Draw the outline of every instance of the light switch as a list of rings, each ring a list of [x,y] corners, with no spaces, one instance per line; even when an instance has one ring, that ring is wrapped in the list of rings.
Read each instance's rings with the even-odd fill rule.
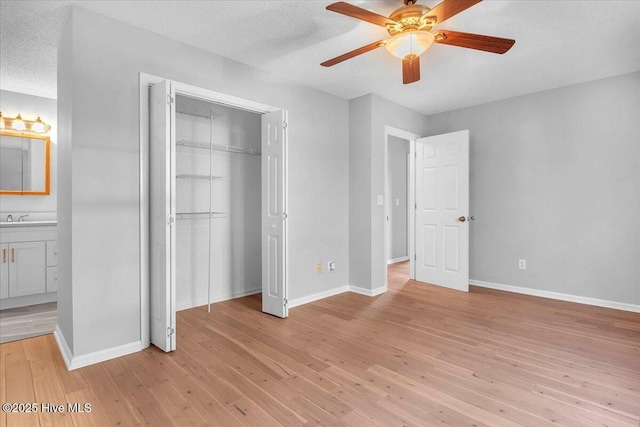
[[[378,195],[377,198],[377,205],[382,206],[384,202],[383,195]]]

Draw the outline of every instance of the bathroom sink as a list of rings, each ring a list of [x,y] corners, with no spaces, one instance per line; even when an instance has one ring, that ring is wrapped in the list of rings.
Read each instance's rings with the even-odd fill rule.
[[[10,222],[0,222],[0,228],[28,227],[43,226],[54,225],[58,224],[56,220],[36,220],[32,221],[26,221],[20,222],[16,221]]]

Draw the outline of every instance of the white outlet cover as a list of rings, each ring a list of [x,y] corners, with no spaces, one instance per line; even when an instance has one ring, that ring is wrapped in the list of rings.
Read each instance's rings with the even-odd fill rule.
[[[382,206],[384,202],[384,198],[383,195],[378,195],[377,198],[377,205]]]
[[[398,206],[399,206],[400,200],[401,199],[396,199],[395,201],[395,205]]]

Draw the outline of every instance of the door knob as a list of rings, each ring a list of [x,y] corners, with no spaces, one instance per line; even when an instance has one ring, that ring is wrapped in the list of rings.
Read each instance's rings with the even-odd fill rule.
[[[473,216],[468,217],[462,216],[461,215],[458,219],[458,221],[462,222],[475,220],[475,217]]]
[[[458,221],[463,222],[467,221],[466,220],[466,217],[464,216],[460,216],[458,219]]]

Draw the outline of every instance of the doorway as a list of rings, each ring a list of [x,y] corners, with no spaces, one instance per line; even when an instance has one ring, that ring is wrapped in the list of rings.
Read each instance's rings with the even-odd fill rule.
[[[389,126],[385,126],[384,175],[385,200],[384,221],[385,225],[384,242],[385,264],[385,280],[388,288],[389,278],[387,266],[399,262],[407,262],[410,278],[414,278],[414,261],[415,257],[413,207],[415,203],[414,182],[414,164],[409,157],[415,150],[415,141],[419,135]]]
[[[408,215],[407,221],[408,264],[410,279],[463,291],[468,291],[469,271],[469,222],[475,218],[469,214],[469,130],[421,138],[417,135],[387,126],[385,130],[384,175],[385,201],[384,219],[385,225],[384,245],[387,288],[389,284],[389,271],[387,267],[395,261],[407,262],[403,257],[394,258],[394,235],[393,220],[394,208],[401,203],[392,182],[403,180],[393,177],[393,158],[403,156],[403,146],[408,141],[409,151],[407,187]],[[396,235],[402,233],[400,225]],[[400,155],[393,153],[400,150]]]

